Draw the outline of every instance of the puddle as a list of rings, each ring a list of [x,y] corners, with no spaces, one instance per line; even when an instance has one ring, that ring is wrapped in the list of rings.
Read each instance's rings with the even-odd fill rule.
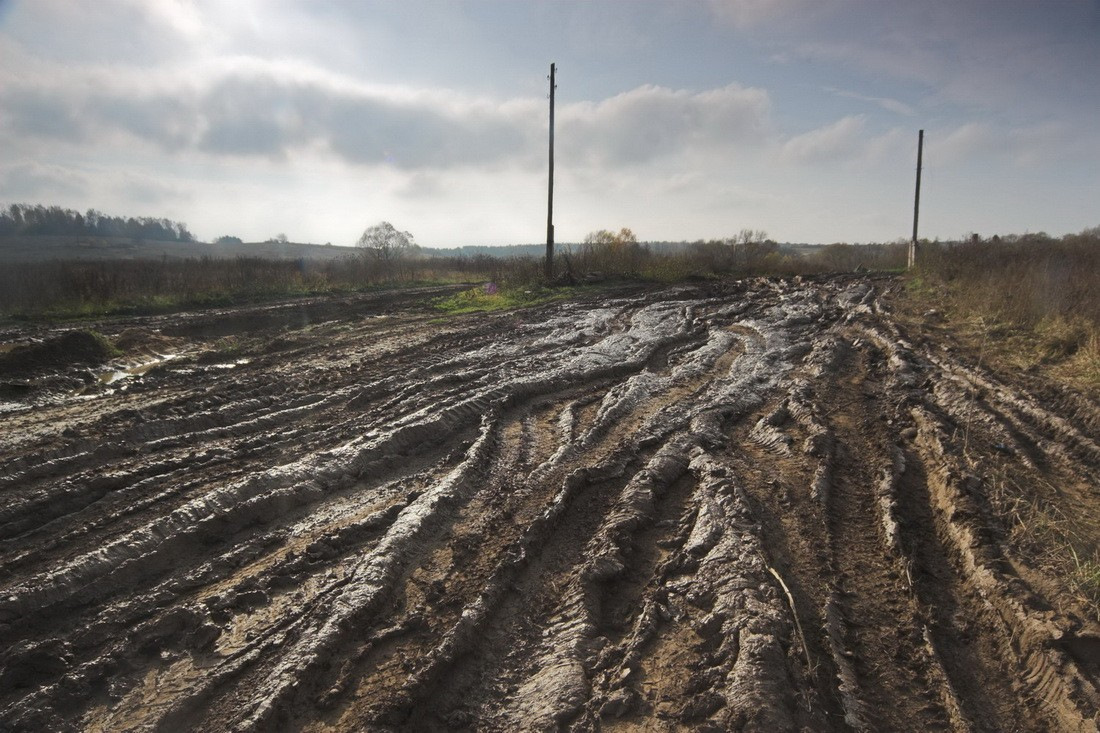
[[[207,368],[212,369],[226,370],[235,368],[242,365],[248,364],[251,360],[248,358],[242,358],[232,362],[216,363],[207,365]]]
[[[179,354],[154,354],[152,359],[128,366],[117,367],[99,374],[99,383],[109,385],[136,376],[143,375],[155,367],[179,357]]]

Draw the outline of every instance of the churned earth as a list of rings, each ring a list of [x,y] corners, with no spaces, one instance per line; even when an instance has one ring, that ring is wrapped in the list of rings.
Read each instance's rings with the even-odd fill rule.
[[[1095,731],[1100,703],[1100,627],[1093,611],[1039,553],[1014,540],[1021,502],[1058,509],[1086,547],[1100,539],[1100,406],[1077,394],[989,371],[977,355],[894,313],[893,278],[846,277],[622,289],[609,294],[513,312],[441,319],[424,305],[431,291],[325,299],[94,324],[122,356],[66,333],[8,329],[0,350],[0,729],[27,731],[317,731],[410,730]]]

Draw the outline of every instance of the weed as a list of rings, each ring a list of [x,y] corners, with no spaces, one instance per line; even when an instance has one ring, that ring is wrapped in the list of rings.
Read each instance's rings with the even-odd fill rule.
[[[549,288],[540,286],[503,288],[490,282],[435,301],[432,305],[438,310],[449,315],[454,315],[477,312],[501,311],[534,306],[558,300],[567,299],[581,289],[576,287]]]
[[[1095,612],[1100,616],[1100,560],[1095,557],[1081,561],[1075,549],[1071,547],[1072,554],[1075,566],[1075,570],[1071,578],[1071,583],[1075,591],[1079,593],[1090,605]]]
[[[94,330],[90,330],[86,332],[92,336],[102,350],[104,354],[111,358],[118,357],[123,355],[123,351],[118,348],[111,340],[104,335]]]
[[[1054,486],[1042,480],[1023,487],[1010,471],[1002,467],[993,481],[989,497],[998,514],[1009,520],[1008,537],[1012,545],[1053,574],[1062,578],[1085,605],[1092,616],[1100,621],[1100,551],[1088,537],[1089,531],[1081,527],[1079,518],[1066,514],[1054,500],[1059,492]]]
[[[980,320],[984,328],[972,340],[991,338],[990,353],[1000,362],[1019,369],[1044,368],[1052,377],[1088,389],[1100,388],[1100,228],[1055,240],[1041,234],[989,239],[972,238],[966,242],[925,244],[916,270],[906,277],[906,293],[915,303],[942,310],[956,324]]]

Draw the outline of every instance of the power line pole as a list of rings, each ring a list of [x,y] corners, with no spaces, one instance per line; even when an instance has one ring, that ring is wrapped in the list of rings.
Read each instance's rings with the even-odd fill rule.
[[[551,63],[550,70],[549,117],[549,167],[548,200],[546,246],[545,277],[548,282],[553,278],[553,261],[554,239],[553,210],[554,166],[554,111],[556,83],[555,82],[556,64]]]
[[[918,226],[920,195],[924,130],[919,130],[916,176],[915,201],[914,206],[913,231],[908,254],[908,268],[911,269],[915,266],[918,237]]]

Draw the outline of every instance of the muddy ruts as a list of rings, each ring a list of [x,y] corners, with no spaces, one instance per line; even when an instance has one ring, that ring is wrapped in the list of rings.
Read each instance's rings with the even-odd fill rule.
[[[1072,414],[1054,414],[1029,392],[922,338],[919,348],[889,310],[890,281],[840,278],[815,282],[757,282],[677,288],[436,323],[412,310],[378,318],[326,308],[288,330],[261,310],[184,319],[174,336],[230,335],[245,323],[257,349],[233,368],[161,369],[127,389],[8,413],[0,480],[0,728],[18,730],[639,730],[1095,730],[1100,639],[1096,623],[1056,572],[1012,540],[1013,513],[1030,485],[1075,517],[1079,533],[1098,526],[1096,406],[1076,398]]]

